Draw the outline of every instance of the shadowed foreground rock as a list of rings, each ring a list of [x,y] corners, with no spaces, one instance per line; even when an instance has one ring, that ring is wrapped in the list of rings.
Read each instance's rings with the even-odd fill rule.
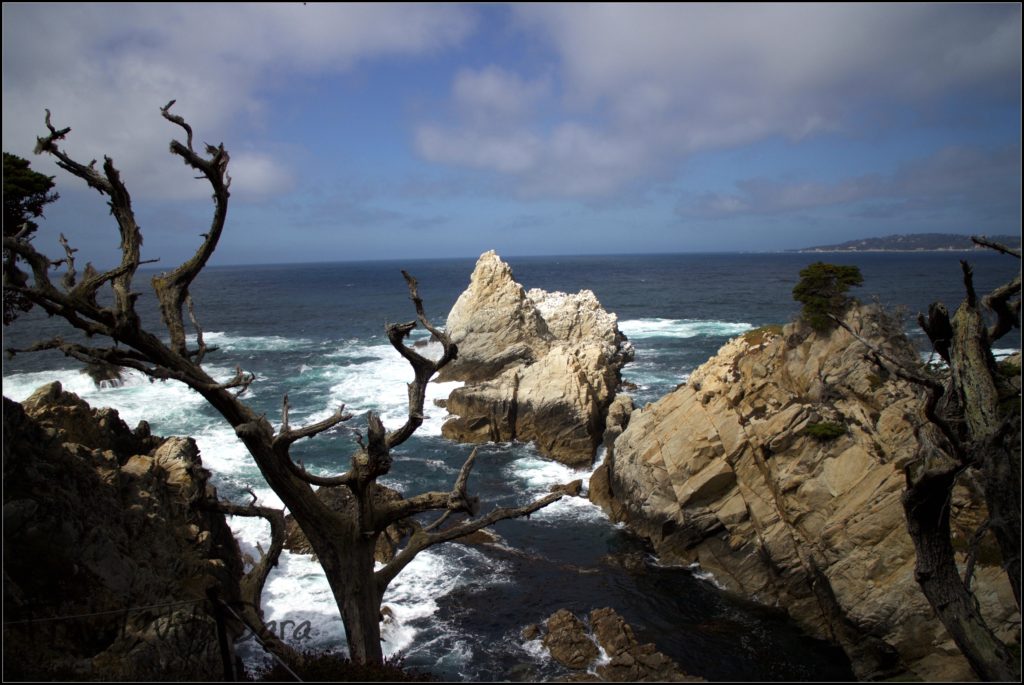
[[[214,587],[225,601],[237,600],[242,566],[236,543],[222,515],[206,508],[215,499],[193,439],[151,437],[145,422],[132,432],[113,409],[94,409],[56,383],[41,388],[21,405],[3,398],[4,543],[4,679],[135,680],[222,680],[224,673],[215,624],[205,596]],[[242,627],[229,624],[232,639]]]
[[[787,326],[780,331],[762,331],[732,339],[713,358],[693,372],[687,384],[633,415],[589,485],[592,498],[617,519],[649,538],[664,561],[699,564],[729,590],[782,607],[811,634],[838,642],[846,651],[859,678],[870,679],[908,673],[926,680],[973,680],[973,673],[933,612],[915,579],[915,553],[900,500],[907,483],[902,469],[918,452],[916,433],[923,422],[921,393],[879,369],[845,329],[822,335]],[[1007,642],[1019,641],[1020,618],[991,533],[983,536],[974,572],[974,590],[989,623]],[[870,308],[859,308],[847,317],[851,327],[898,359],[916,362],[916,352],[895,326]],[[987,515],[969,473],[964,473],[952,499],[954,542],[963,551]]]
[[[566,679],[576,682],[585,681],[610,682],[704,682],[702,678],[686,675],[675,662],[657,650],[653,644],[639,644],[630,625],[611,608],[600,608],[589,612],[589,627],[572,613],[564,609],[557,611],[542,626],[528,626],[523,635],[534,637],[543,631],[542,643],[556,661],[571,669],[587,672],[573,675]]]
[[[459,350],[457,359],[439,374],[439,381],[463,380],[466,385],[453,391],[444,405],[452,416],[442,427],[445,437],[464,442],[533,441],[544,455],[570,465],[589,465],[603,437],[606,414],[620,383],[620,368],[633,357],[633,348],[618,329],[615,315],[605,311],[589,289],[572,295],[535,289],[528,292],[513,279],[511,268],[492,251],[480,256],[467,290],[463,292],[448,316],[447,329]]]

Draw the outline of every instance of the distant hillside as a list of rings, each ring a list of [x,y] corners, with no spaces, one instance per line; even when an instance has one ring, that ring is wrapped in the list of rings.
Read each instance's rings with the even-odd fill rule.
[[[984,249],[973,244],[969,235],[930,233],[916,234],[892,235],[884,237],[855,240],[834,245],[818,246],[792,250],[796,252],[829,252],[848,251],[853,252],[876,251],[958,251]],[[991,240],[1009,247],[1018,248],[1022,245],[1020,236],[1001,235],[1003,236],[987,236]]]

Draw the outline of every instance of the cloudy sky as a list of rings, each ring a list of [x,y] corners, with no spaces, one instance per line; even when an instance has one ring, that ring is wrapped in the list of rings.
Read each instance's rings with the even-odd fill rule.
[[[91,4],[3,3],[3,150],[27,157],[36,169],[56,176],[61,199],[49,209],[37,243],[46,249],[61,230],[92,260],[113,261],[118,237],[103,198],[31,151],[49,107],[55,126],[73,128],[63,148],[83,163],[110,155],[126,179],[145,238],[144,257],[171,260],[191,251],[210,220],[209,189],[167,150],[179,130],[160,117],[159,108],[173,99],[202,142],[223,143],[231,153],[232,205],[216,262],[225,264],[476,255],[491,248],[504,255],[778,250],[898,232],[1017,233],[1021,219],[1021,4],[567,4]]]

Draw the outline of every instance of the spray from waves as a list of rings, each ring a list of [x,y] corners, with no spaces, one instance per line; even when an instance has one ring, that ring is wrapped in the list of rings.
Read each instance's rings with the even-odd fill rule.
[[[377,412],[387,427],[398,427],[408,418],[408,384],[412,379],[411,366],[389,345],[383,344],[351,345],[326,356],[338,359],[340,363],[327,367],[321,367],[320,371],[331,383],[329,391],[332,408],[344,403],[352,413]],[[452,390],[460,386],[461,382],[431,383],[427,387],[424,422],[416,433],[421,436],[440,436],[442,425],[448,413],[435,405],[435,400],[446,399]],[[439,344],[431,343],[419,351],[426,356],[436,358],[442,352]],[[329,407],[309,418],[310,422],[327,418],[334,409]]]
[[[641,340],[651,338],[687,338],[729,336],[733,336],[750,330],[753,326],[748,323],[737,323],[712,320],[676,319],[656,318],[642,318],[621,321],[618,328],[631,340]]]

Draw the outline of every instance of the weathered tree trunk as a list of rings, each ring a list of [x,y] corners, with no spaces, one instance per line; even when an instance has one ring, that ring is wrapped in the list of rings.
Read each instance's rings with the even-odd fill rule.
[[[978,452],[989,515],[990,525],[1001,553],[1005,570],[1016,600],[1018,612],[1021,606],[1020,591],[1021,577],[1021,423],[1019,413],[1014,420],[1006,421],[1003,428]]]
[[[1019,664],[1006,647],[991,630],[978,610],[976,601],[959,575],[954,550],[951,543],[950,518],[950,494],[960,469],[939,453],[938,459],[947,463],[938,466],[937,472],[908,474],[908,487],[902,499],[908,525],[908,530],[916,551],[915,576],[927,599],[978,677],[986,681],[1011,681],[1020,679]]]
[[[904,469],[908,486],[902,498],[909,531],[916,550],[915,576],[925,596],[978,677],[983,680],[1020,681],[1020,663],[987,624],[970,589],[970,564],[964,578],[960,576],[950,528],[950,504],[957,477],[968,468],[979,468],[989,518],[985,525],[992,529],[1003,556],[1006,572],[1020,610],[1021,480],[1019,391],[1015,407],[1005,407],[1006,398],[991,351],[992,342],[1019,325],[1021,275],[979,301],[974,289],[972,268],[961,260],[966,296],[950,321],[947,309],[940,303],[932,304],[927,317],[920,315],[917,320],[942,358],[949,363],[949,380],[944,384],[891,358],[855,334],[872,351],[877,361],[904,379],[929,389],[924,413],[930,423],[920,432],[920,457]],[[974,242],[1020,258],[1020,253],[975,237]],[[987,327],[980,305],[985,306],[998,316],[995,324]]]

